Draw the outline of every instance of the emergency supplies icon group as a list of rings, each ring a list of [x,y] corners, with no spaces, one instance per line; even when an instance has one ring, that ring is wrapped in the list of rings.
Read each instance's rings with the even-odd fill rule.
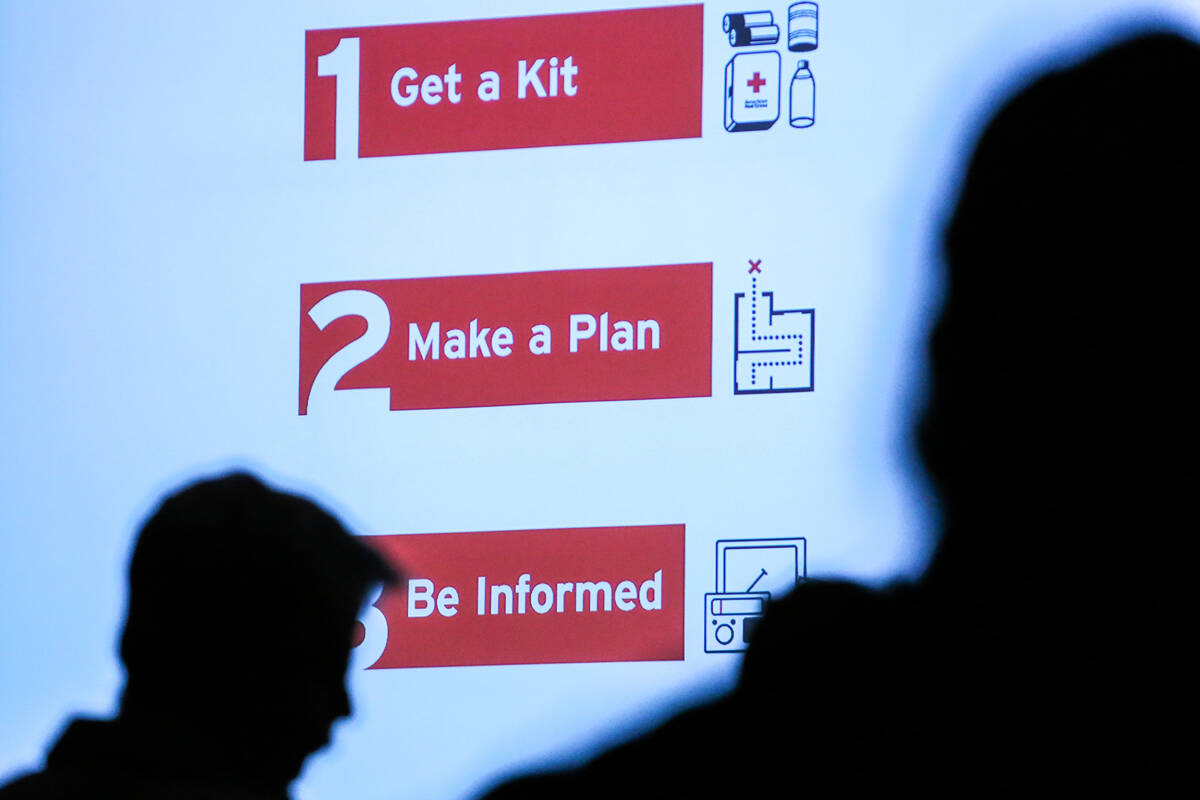
[[[723,102],[724,106],[724,127],[729,133],[770,129],[780,118],[783,62],[777,49],[754,49],[735,53],[726,64]],[[781,32],[771,10],[725,13],[722,26],[730,46],[736,49],[775,46],[779,44]],[[815,83],[809,59],[798,59],[788,87],[787,108],[790,127],[799,129],[811,127],[815,121]],[[790,52],[807,53],[817,49],[818,41],[818,3],[797,1],[788,7],[787,47]]]

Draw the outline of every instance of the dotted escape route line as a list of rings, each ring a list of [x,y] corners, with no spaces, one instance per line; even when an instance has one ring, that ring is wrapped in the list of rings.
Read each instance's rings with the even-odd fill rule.
[[[758,341],[779,340],[794,339],[801,339],[803,334],[784,334],[772,335],[768,334],[760,335],[756,334],[756,323],[757,287],[757,278],[752,277],[751,310],[751,341]]]
[[[793,334],[768,334],[758,335],[756,331],[757,295],[757,278],[752,276],[751,309],[751,341],[776,341],[796,339],[796,361],[751,361],[751,385],[755,385],[757,381],[756,371],[760,367],[777,367],[800,366],[803,362],[803,335],[799,333]]]

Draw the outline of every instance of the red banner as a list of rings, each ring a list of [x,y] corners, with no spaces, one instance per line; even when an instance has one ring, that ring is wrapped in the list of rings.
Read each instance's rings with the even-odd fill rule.
[[[644,526],[382,536],[365,539],[405,571],[404,585],[385,593],[376,604],[387,624],[368,632],[366,646],[378,653],[381,643],[369,637],[387,637],[375,668],[621,661],[680,660],[684,658],[684,525]]]
[[[299,414],[337,389],[388,388],[392,410],[711,396],[712,264],[662,266],[575,270],[493,275],[303,284],[300,293],[300,327]]]
[[[334,159],[337,131],[357,131],[357,155],[362,157],[700,137],[701,129],[702,55],[702,5],[437,23],[306,31],[305,116],[304,160]],[[358,111],[348,127],[339,124],[338,115]]]

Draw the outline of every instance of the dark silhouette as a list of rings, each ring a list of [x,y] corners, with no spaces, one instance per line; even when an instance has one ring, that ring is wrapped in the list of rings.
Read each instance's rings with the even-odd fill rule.
[[[769,796],[833,788],[842,792],[955,789],[971,795],[1003,786],[1062,786],[1115,781],[1131,754],[1128,706],[1162,680],[1163,630],[1178,625],[1181,605],[1155,605],[1163,537],[1177,529],[1178,491],[1162,458],[1167,447],[1190,448],[1194,441],[1179,388],[1187,340],[1184,277],[1196,261],[1200,193],[1200,47],[1173,34],[1148,34],[1112,47],[1075,66],[1046,74],[1009,101],[988,124],[978,143],[946,234],[947,285],[944,305],[930,341],[931,383],[918,431],[919,449],[942,507],[942,531],[936,555],[922,580],[873,590],[843,582],[810,581],[772,605],[755,632],[735,693],[689,712],[575,770],[529,777],[498,787],[488,798]]]
[[[306,499],[272,490],[248,474],[234,474],[190,486],[167,498],[141,529],[130,564],[128,613],[119,651],[128,676],[115,720],[73,720],[50,752],[43,771],[23,777],[0,790],[0,798],[285,798],[306,757],[327,743],[332,723],[352,713],[344,683],[358,613],[372,585],[396,581],[397,575],[376,553],[352,537],[336,519]]]

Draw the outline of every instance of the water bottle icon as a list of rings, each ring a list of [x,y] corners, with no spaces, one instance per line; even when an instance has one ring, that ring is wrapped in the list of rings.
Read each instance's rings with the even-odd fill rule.
[[[793,128],[804,128],[812,126],[815,120],[815,83],[807,60],[800,60],[796,71],[792,79],[790,89],[790,123]]]

